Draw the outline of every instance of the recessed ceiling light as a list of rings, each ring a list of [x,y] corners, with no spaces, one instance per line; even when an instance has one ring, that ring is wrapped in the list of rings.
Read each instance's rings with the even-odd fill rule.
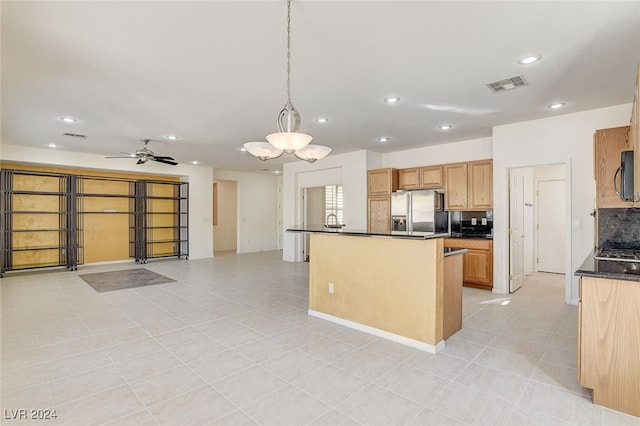
[[[62,116],[64,117],[59,117],[60,120],[66,123],[74,123],[78,121],[76,118],[69,116]]]
[[[396,103],[400,101],[400,98],[395,96],[392,96],[384,98],[384,102],[387,103]]]
[[[549,104],[547,108],[554,110],[560,109],[565,107],[567,104],[564,102],[557,102],[555,103]]]
[[[171,140],[175,140],[179,139],[179,136],[172,134],[168,134],[170,135],[166,135],[165,138]]]
[[[518,64],[525,65],[532,64],[539,61],[540,60],[542,56],[540,55],[528,55],[517,60]]]
[[[242,152],[246,152],[247,151],[246,148],[242,147],[238,148],[238,150]]]
[[[438,129],[443,130],[448,130],[452,129],[453,126],[448,124],[445,124],[438,126]]]
[[[194,160],[195,161],[191,161],[191,164],[195,165],[199,164],[199,162]]]
[[[58,146],[54,143],[50,143],[46,145],[49,147],[52,148],[57,148]]]
[[[376,140],[379,142],[384,143],[391,141],[391,138],[389,137],[380,137]]]
[[[319,117],[315,119],[315,122],[323,124],[328,122],[331,120],[327,117]]]

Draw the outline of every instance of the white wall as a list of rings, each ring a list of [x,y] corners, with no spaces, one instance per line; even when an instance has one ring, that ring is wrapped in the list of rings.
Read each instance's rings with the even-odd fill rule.
[[[174,166],[151,162],[140,165],[130,159],[106,159],[102,156],[50,149],[44,149],[11,145],[3,143],[1,147],[1,160],[5,161],[34,164],[122,172],[127,172],[181,177],[181,180],[189,182],[189,259],[213,257],[212,210],[212,195],[213,169],[206,167],[181,164]]]
[[[247,253],[272,250],[278,250],[278,176],[273,175],[214,169],[214,180],[226,180],[237,181],[237,200],[238,230],[237,253]]]
[[[593,132],[597,129],[629,125],[631,104],[621,105],[554,117],[494,127],[493,132],[494,202],[494,293],[508,293],[508,229],[508,168],[561,163],[569,165],[566,178],[569,186],[570,206],[567,223],[572,224],[578,218],[581,222],[581,229],[572,228],[567,234],[568,240],[567,280],[571,282],[567,287],[566,302],[577,303],[578,295],[578,279],[572,274],[582,263],[593,247],[594,225],[590,214],[594,207],[595,185],[593,178]]]
[[[344,221],[348,228],[352,229],[367,230],[367,168],[369,164],[375,164],[377,169],[381,165],[379,154],[366,151],[359,151],[350,153],[329,156],[315,163],[300,161],[283,164],[283,229],[301,225],[301,188],[338,184],[343,185],[344,208]],[[301,235],[283,232],[283,259],[287,261],[302,261]]]
[[[447,144],[433,145],[407,150],[388,153],[383,155],[383,167],[400,168],[404,168],[424,166],[485,159],[493,158],[493,149],[492,138],[488,137],[457,142]]]

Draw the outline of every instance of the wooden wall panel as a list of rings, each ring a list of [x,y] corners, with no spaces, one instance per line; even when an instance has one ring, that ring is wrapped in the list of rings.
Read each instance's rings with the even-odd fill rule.
[[[38,267],[58,265],[59,259],[59,249],[50,249],[48,250],[26,251],[18,251],[12,253],[12,263],[14,268],[16,269],[32,267]]]
[[[84,215],[84,263],[124,260],[129,259],[129,216],[126,214],[106,214],[88,214]]]

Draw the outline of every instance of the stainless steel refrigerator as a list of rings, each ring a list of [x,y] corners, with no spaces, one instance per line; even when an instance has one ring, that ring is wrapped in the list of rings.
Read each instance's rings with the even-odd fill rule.
[[[398,191],[393,193],[391,198],[392,230],[392,234],[402,234],[424,232],[449,232],[448,212],[443,211],[443,193],[436,190],[416,190],[414,191]]]

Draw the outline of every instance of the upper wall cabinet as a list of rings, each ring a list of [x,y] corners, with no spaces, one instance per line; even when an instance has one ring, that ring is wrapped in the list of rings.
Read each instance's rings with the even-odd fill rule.
[[[481,160],[467,163],[469,167],[468,184],[468,194],[469,210],[488,210],[493,208],[493,201],[492,197],[493,193],[492,187],[493,179],[493,165],[492,160]]]
[[[398,189],[408,190],[411,189],[420,189],[420,177],[419,168],[408,168],[398,170]]]
[[[466,210],[468,206],[468,191],[467,187],[468,173],[468,165],[465,161],[464,163],[454,163],[444,165],[445,191],[445,205],[446,210]]]
[[[428,166],[417,168],[398,169],[398,189],[406,190],[421,189],[429,189],[444,188],[443,172],[443,165],[438,165],[434,166]]]
[[[389,195],[394,191],[398,189],[398,169],[386,168],[384,169],[368,170],[368,196]]]
[[[630,138],[634,151],[634,197],[636,201],[640,201],[640,66],[639,64],[634,99],[630,124]]]
[[[632,201],[624,201],[615,193],[614,184],[615,173],[621,162],[621,151],[633,150],[633,145],[629,139],[629,126],[597,130],[594,134],[594,176],[596,183],[596,208],[625,208],[634,206]],[[618,175],[618,187],[620,178]]]
[[[493,175],[492,159],[469,162],[448,164],[444,165],[445,191],[446,210],[488,210],[493,208],[492,197],[493,189],[492,187]]]
[[[443,165],[437,165],[435,166],[422,167],[419,169],[420,179],[420,187],[425,189],[444,188],[443,169]]]

